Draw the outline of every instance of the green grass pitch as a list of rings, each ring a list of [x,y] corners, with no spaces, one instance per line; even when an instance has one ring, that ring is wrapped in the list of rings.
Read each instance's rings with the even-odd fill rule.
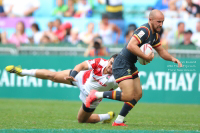
[[[138,103],[125,119],[126,123],[129,127],[112,127],[111,124],[104,124],[100,123],[94,124],[82,124],[78,123],[77,118],[77,114],[81,106],[81,102],[69,101],[45,100],[34,100],[4,99],[0,99],[0,132],[21,132],[34,131],[48,132],[52,131],[63,132],[99,132],[99,130],[102,132],[110,132],[115,131],[115,133],[122,132],[132,132],[133,129],[136,132],[163,132],[167,131],[170,132],[200,132],[200,105],[191,105],[169,104],[158,104],[142,103]],[[117,116],[124,102],[107,102],[103,101],[96,109],[95,113],[106,113],[111,110],[115,112]],[[25,130],[30,129],[32,130]]]

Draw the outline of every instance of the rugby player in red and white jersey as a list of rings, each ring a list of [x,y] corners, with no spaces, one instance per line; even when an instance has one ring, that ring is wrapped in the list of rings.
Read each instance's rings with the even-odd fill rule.
[[[80,94],[79,97],[80,99],[83,103],[78,113],[78,122],[83,123],[96,123],[102,121],[105,123],[109,123],[113,118],[115,113],[111,111],[105,114],[93,114],[94,111],[102,99],[99,99],[91,104],[90,109],[85,106],[86,102],[86,98],[90,92],[90,90],[94,89],[101,92],[103,91],[107,91],[118,88],[118,84],[117,84],[113,75],[112,74],[112,65],[114,61],[114,58],[118,56],[115,54],[108,60],[106,60],[102,58],[98,58],[90,60],[85,61],[75,66],[76,67],[72,70],[66,70],[58,72],[54,72],[44,69],[29,69],[31,70],[23,69],[19,68],[21,67],[16,67],[12,65],[8,66],[5,68],[8,72],[13,73],[15,73],[20,76],[31,76],[42,79],[47,79],[55,82],[68,84],[77,86],[80,90]]]

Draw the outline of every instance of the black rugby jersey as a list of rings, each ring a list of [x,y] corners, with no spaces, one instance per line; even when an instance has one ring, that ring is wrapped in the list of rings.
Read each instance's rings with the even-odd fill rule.
[[[138,47],[139,46],[140,47],[144,44],[148,43],[149,44],[154,48],[159,47],[161,45],[160,40],[159,34],[157,33],[152,34],[152,32],[150,28],[150,25],[147,23],[141,26],[136,30],[134,32],[132,37],[134,37],[139,43]],[[127,44],[128,45],[127,43],[120,53],[120,55],[124,56],[130,63],[136,63],[137,61],[137,56],[130,52],[127,48]]]

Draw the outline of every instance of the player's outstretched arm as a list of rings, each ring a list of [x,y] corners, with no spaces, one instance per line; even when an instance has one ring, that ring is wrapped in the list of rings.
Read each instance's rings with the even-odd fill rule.
[[[72,71],[69,76],[64,77],[65,80],[72,81],[76,81],[75,78],[76,75],[82,70],[88,70],[89,69],[87,61],[85,61],[81,63],[77,65],[76,65]]]
[[[164,60],[171,61],[178,64],[178,67],[182,67],[182,63],[177,59],[171,55],[161,46],[157,47],[155,49],[160,56],[160,57],[164,59]]]
[[[75,66],[73,70],[74,70],[78,72],[82,71],[83,70],[88,70],[89,69],[88,65],[86,61],[83,62]]]
[[[138,42],[133,36],[127,46],[127,49],[132,53],[135,55],[140,57],[141,58],[142,58],[147,61],[152,61],[153,57],[154,59],[154,54],[152,53],[148,54],[150,55],[145,55],[140,49],[138,45],[140,44]]]

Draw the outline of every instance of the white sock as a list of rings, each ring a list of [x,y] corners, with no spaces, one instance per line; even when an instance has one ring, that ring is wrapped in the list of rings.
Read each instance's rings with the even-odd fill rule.
[[[117,123],[123,123],[125,117],[120,115],[119,114],[115,121]]]
[[[102,121],[110,119],[110,115],[108,114],[98,114],[98,115],[100,119],[100,121]]]
[[[103,98],[103,92],[96,92],[95,94],[98,99]]]
[[[22,69],[22,72],[20,74],[24,76],[33,76],[34,77],[36,73],[36,70],[38,69],[33,69],[29,70],[25,69]]]

